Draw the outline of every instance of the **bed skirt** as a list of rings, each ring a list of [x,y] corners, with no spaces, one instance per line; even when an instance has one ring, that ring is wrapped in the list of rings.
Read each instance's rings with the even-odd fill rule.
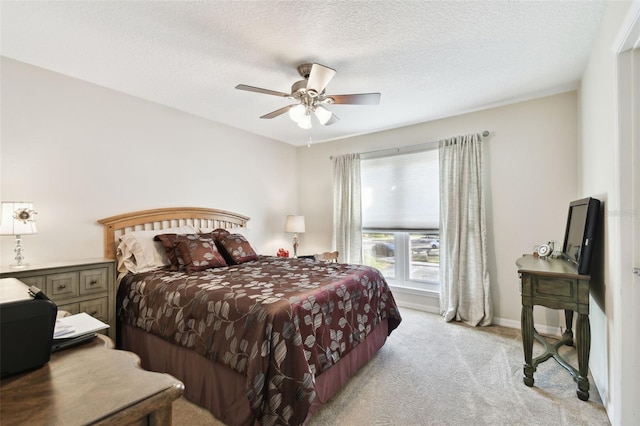
[[[196,404],[205,408],[226,425],[234,426],[259,424],[250,409],[249,402],[246,396],[246,377],[223,365],[214,362],[184,347],[175,345],[163,339],[126,324],[120,324],[119,335],[120,348],[137,354],[141,360],[141,366],[148,370],[170,374],[183,382],[185,386],[184,397]],[[388,321],[382,321],[369,335],[366,339],[347,355],[342,357],[334,366],[317,377],[315,382],[316,397],[311,406],[305,422],[345,384],[348,379],[370,360],[385,343],[388,333]]]

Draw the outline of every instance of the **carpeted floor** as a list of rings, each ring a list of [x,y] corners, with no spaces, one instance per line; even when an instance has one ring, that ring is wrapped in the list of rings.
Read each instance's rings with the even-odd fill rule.
[[[309,426],[341,425],[610,425],[606,413],[590,376],[590,400],[585,402],[578,399],[572,376],[552,359],[540,364],[534,376],[535,386],[530,388],[524,385],[522,379],[523,352],[519,330],[496,326],[474,328],[458,323],[445,323],[439,315],[401,308],[403,322],[391,335],[381,351],[325,405],[311,419]],[[173,423],[178,426],[223,425],[206,411],[182,398],[174,403]],[[563,347],[560,351],[572,365],[577,366],[574,348]],[[542,346],[535,342],[534,357],[542,351]]]

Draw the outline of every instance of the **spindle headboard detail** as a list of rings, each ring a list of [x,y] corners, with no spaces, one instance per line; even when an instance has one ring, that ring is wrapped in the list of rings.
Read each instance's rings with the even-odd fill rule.
[[[246,216],[239,214],[217,209],[193,207],[171,207],[139,211],[118,215],[98,220],[104,227],[104,257],[111,259],[115,259],[118,238],[125,233],[140,230],[160,230],[177,226],[190,225],[199,228],[224,228],[245,227],[250,218]]]

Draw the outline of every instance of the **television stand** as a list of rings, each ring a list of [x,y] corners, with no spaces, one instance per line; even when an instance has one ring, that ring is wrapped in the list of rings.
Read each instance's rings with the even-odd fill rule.
[[[572,375],[578,387],[577,395],[580,400],[587,401],[589,397],[588,367],[591,338],[589,316],[589,286],[590,276],[577,274],[577,268],[564,259],[541,258],[530,255],[525,255],[516,261],[521,281],[522,308],[521,315],[521,328],[525,361],[523,380],[526,385],[531,387],[534,383],[533,373],[536,371],[537,365],[552,357]],[[561,309],[565,311],[566,330],[558,342],[550,343],[534,329],[533,310],[534,304],[553,309]],[[574,312],[578,314],[577,325],[576,347],[579,365],[577,370],[562,358],[557,349],[564,345],[574,346],[572,325]],[[545,352],[536,358],[532,357],[534,338],[544,346]]]

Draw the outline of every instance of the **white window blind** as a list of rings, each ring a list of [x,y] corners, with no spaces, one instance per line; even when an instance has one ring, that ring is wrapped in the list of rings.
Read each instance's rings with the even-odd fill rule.
[[[363,159],[361,163],[362,211],[363,227],[367,229],[391,229],[400,230],[423,229],[439,229],[439,161],[437,149],[423,151],[378,158]]]

